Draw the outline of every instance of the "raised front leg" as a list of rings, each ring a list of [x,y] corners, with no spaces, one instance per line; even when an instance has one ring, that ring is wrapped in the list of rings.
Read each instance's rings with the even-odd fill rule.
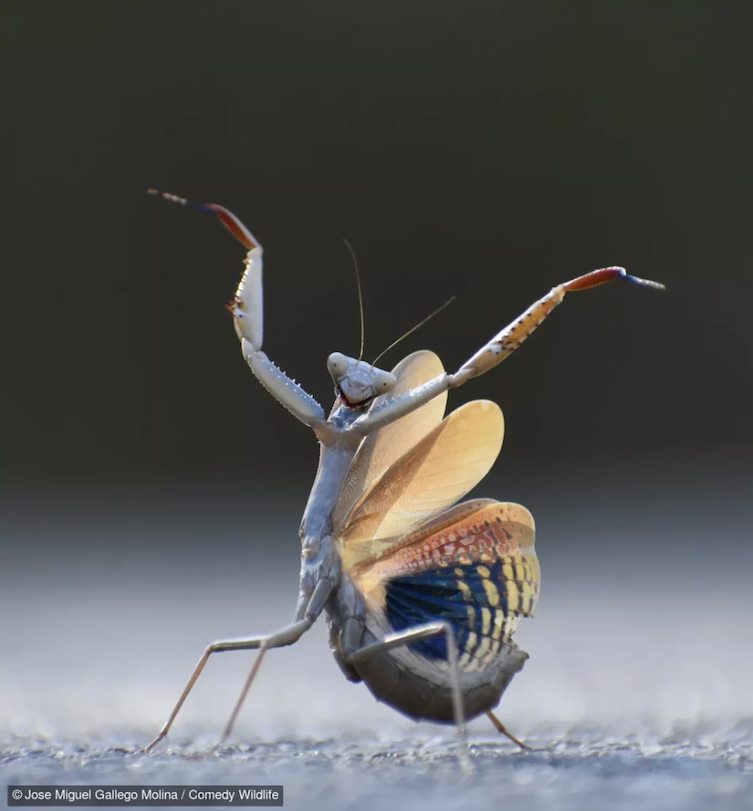
[[[170,201],[215,215],[228,230],[247,250],[244,272],[233,299],[227,306],[233,316],[235,330],[241,342],[243,356],[254,374],[266,389],[288,410],[303,423],[313,428],[320,438],[326,438],[329,432],[324,411],[314,398],[283,372],[261,351],[263,340],[263,286],[262,281],[263,259],[263,249],[257,240],[238,218],[224,207],[214,204],[198,204],[174,195],[150,189],[148,193],[157,194]]]
[[[444,374],[370,411],[354,423],[349,430],[364,436],[389,424],[422,406],[446,390],[460,386],[469,380],[485,373],[505,359],[526,340],[563,299],[566,293],[589,289],[617,278],[624,278],[635,283],[657,289],[664,289],[664,285],[628,275],[624,269],[619,267],[611,267],[597,270],[555,287],[545,296],[530,307],[520,316],[496,335],[453,374]]]
[[[553,288],[547,295],[532,305],[519,317],[490,340],[487,344],[464,363],[453,377],[457,380],[453,385],[460,385],[467,380],[484,374],[507,357],[525,341],[564,298],[566,293],[584,290],[601,285],[617,278],[624,278],[634,283],[656,289],[662,290],[666,287],[659,283],[638,278],[627,274],[623,267],[610,267],[596,270]]]

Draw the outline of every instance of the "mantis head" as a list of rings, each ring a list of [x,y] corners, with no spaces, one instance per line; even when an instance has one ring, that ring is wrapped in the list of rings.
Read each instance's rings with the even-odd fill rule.
[[[361,408],[367,406],[376,397],[392,391],[396,385],[396,377],[391,373],[377,368],[367,362],[348,357],[341,353],[335,352],[328,357],[327,364],[329,372],[335,384],[337,391],[345,405],[351,408]]]

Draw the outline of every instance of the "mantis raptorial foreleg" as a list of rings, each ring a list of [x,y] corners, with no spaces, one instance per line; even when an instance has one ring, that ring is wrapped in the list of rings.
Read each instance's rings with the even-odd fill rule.
[[[471,379],[487,372],[506,358],[523,343],[563,299],[566,293],[588,289],[605,283],[617,278],[624,278],[639,284],[663,290],[663,285],[628,275],[624,269],[619,267],[610,267],[596,270],[554,288],[545,296],[531,306],[520,316],[496,335],[453,374],[445,374],[435,378],[420,386],[373,409],[355,422],[349,430],[361,435],[366,435],[412,412],[448,389],[459,387]]]
[[[254,349],[252,343],[244,336],[241,340],[243,355],[251,370],[267,391],[298,419],[306,425],[314,429],[320,438],[328,435],[328,428],[326,424],[326,416],[320,404],[299,385],[291,379],[270,360],[265,353]]]
[[[311,427],[320,435],[327,436],[326,415],[317,401],[276,366],[262,350],[263,336],[263,248],[253,235],[237,217],[225,208],[216,204],[199,204],[171,194],[150,189],[149,194],[158,194],[170,201],[215,215],[228,230],[247,250],[244,272],[234,298],[227,306],[233,316],[235,330],[241,342],[243,356],[254,374],[266,389],[287,409],[302,422]]]
[[[246,267],[235,295],[228,308],[233,315],[235,330],[241,342],[243,356],[254,374],[268,391],[285,407],[303,423],[313,428],[324,426],[326,417],[322,408],[316,400],[283,372],[261,351],[263,336],[263,293],[262,280],[263,262],[262,258],[263,250],[236,217],[223,208],[221,222],[249,249],[245,261]]]
[[[237,217],[223,207],[213,204],[196,204],[174,195],[162,193],[166,199],[215,214],[236,239],[247,248],[246,269],[233,301],[228,306],[233,315],[236,332],[241,340],[243,354],[252,371],[268,391],[298,419],[313,429],[321,441],[326,444],[337,439],[338,432],[328,425],[323,410],[316,400],[280,370],[261,350],[263,336],[262,287],[262,247]],[[444,374],[406,393],[372,409],[350,425],[344,433],[358,439],[410,413],[448,389],[458,387],[471,379],[487,372],[507,357],[522,344],[564,298],[566,293],[588,289],[621,277],[639,284],[663,290],[664,285],[630,276],[622,267],[609,267],[594,271],[557,286],[496,335],[453,374]]]
[[[464,377],[463,381],[484,374],[507,357],[524,342],[562,300],[567,292],[581,291],[604,284],[616,278],[625,278],[635,283],[657,289],[664,289],[664,285],[628,275],[623,267],[609,267],[593,271],[570,281],[554,287],[548,294],[532,305],[520,316],[496,335],[481,349],[462,365],[454,377]]]
[[[286,408],[303,423],[321,432],[326,429],[326,417],[322,408],[317,401],[276,366],[261,349],[263,337],[262,247],[254,241],[249,248],[246,259],[246,268],[233,300],[227,307],[233,315],[235,330],[241,342],[243,356],[254,374],[266,389]],[[239,220],[222,208],[222,221],[243,244],[249,246],[249,241],[239,237],[250,233],[245,230]],[[228,222],[238,225],[237,229],[231,228]]]

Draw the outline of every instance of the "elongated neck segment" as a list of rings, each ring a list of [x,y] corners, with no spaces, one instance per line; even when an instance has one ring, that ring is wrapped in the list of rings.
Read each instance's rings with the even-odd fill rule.
[[[299,532],[302,540],[304,557],[317,555],[322,539],[331,535],[332,529],[331,516],[336,506],[346,477],[360,444],[359,439],[346,433],[346,429],[363,414],[363,409],[354,409],[341,405],[332,412],[327,424],[334,429],[334,440],[321,443],[321,454],[318,471],[305,510]]]

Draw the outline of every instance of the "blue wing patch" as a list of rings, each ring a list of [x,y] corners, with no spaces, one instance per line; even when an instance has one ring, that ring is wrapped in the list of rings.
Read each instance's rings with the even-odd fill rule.
[[[508,644],[520,616],[531,616],[535,608],[539,580],[538,563],[534,555],[503,558],[493,563],[450,566],[391,578],[385,584],[385,613],[393,629],[399,631],[429,622],[444,620],[451,623],[460,654],[460,666],[465,670],[478,670],[490,665],[504,644]],[[447,658],[447,645],[445,636],[437,636],[408,646],[417,654],[432,660]]]

